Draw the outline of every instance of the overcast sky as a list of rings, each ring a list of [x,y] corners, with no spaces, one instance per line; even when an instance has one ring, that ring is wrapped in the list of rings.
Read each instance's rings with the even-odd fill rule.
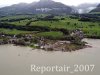
[[[75,5],[76,6],[83,3],[100,3],[100,0],[53,0],[56,1],[61,2],[67,5]],[[6,6],[19,3],[21,2],[30,3],[36,1],[40,1],[38,0],[0,0],[0,8],[2,6]]]

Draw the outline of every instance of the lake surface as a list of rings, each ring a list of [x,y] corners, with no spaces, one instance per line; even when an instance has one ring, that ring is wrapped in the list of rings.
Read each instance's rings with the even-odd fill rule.
[[[73,67],[73,65],[77,64],[78,65],[95,65],[94,70],[93,68],[93,72],[84,72],[86,71],[74,73],[66,72],[46,72],[42,75],[99,75],[100,73],[100,40],[94,39],[96,40],[90,39],[85,39],[85,41],[86,41],[93,47],[91,48],[87,48],[80,50],[72,52],[59,52],[61,51],[54,52],[56,51],[52,52],[48,52],[41,50],[32,50],[32,49],[28,47],[24,47],[9,45],[1,45],[0,48],[0,75],[41,75],[41,73],[39,72],[31,72],[31,67],[29,67],[33,64],[40,66],[46,65],[50,66],[59,65],[59,66],[66,65]],[[73,68],[72,69],[73,71]]]

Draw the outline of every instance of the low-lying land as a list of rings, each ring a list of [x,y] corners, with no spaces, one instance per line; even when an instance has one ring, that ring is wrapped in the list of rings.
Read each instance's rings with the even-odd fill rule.
[[[71,15],[54,15],[46,14],[48,15],[42,14],[38,14],[40,15],[19,15],[11,16],[1,17],[0,20],[0,44],[6,44],[11,43],[16,45],[20,45],[29,46],[35,48],[41,48],[45,50],[49,50],[51,51],[55,50],[70,51],[81,49],[87,47],[85,44],[87,43],[81,40],[85,37],[90,38],[100,38],[100,15],[98,14],[85,14],[77,15],[79,14]]]

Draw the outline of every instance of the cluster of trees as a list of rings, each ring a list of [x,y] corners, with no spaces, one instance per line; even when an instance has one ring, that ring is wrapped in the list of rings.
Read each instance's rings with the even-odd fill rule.
[[[0,28],[1,28],[14,29],[27,31],[50,31],[51,29],[49,27],[45,26],[19,26],[11,24],[5,23],[0,23]]]
[[[73,31],[72,31],[71,35],[71,39],[72,43],[79,45],[85,45],[85,43],[81,40],[84,38],[84,34],[83,31],[82,31],[78,29]]]
[[[0,28],[14,29],[28,31],[43,31],[41,32],[48,31],[60,31],[64,33],[65,35],[70,33],[69,32],[67,29],[61,28],[51,28],[47,26],[30,26],[31,21],[30,21],[25,25],[27,26],[15,25],[7,23],[0,23]]]
[[[19,21],[27,19],[30,20],[32,18],[18,18],[14,19],[10,19],[0,20],[2,22],[6,22],[4,21],[11,22]]]
[[[87,21],[87,22],[91,21],[91,19],[87,17],[82,17],[78,20],[81,21]]]
[[[72,19],[78,19],[80,17],[73,15],[69,17]]]
[[[26,26],[29,26],[30,25],[32,21],[30,20],[31,21],[27,22]]]
[[[53,15],[49,15],[47,16],[42,18],[38,18],[38,20],[47,21],[59,21],[59,19],[53,17],[56,17]]]
[[[72,19],[75,15],[76,18],[78,17],[79,21],[87,21],[96,22],[100,22],[100,16],[99,18],[100,14],[75,14],[72,16],[71,17]]]
[[[69,35],[69,33],[70,31],[66,29],[62,28],[53,28],[52,31],[58,31],[63,32],[64,35]]]

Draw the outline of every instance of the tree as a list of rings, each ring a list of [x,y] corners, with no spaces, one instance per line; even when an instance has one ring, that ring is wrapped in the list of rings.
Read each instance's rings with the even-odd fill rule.
[[[73,38],[72,43],[80,45],[83,45],[82,39],[84,38],[84,35],[82,31],[80,30],[76,30],[71,33],[72,40]]]

